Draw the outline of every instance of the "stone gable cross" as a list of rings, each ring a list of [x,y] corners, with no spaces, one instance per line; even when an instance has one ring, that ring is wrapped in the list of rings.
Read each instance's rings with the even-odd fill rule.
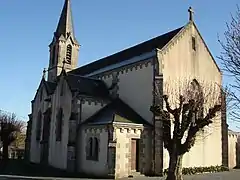
[[[46,68],[44,68],[43,73],[43,77],[45,80],[46,76]]]
[[[189,20],[192,21],[193,21],[193,16],[194,12],[192,8],[193,7],[189,7],[188,11],[189,13]]]

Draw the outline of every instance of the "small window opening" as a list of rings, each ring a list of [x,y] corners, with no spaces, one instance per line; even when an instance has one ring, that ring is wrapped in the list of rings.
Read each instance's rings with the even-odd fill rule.
[[[62,134],[62,130],[63,118],[63,111],[61,107],[60,110],[59,109],[58,114],[56,120],[56,141],[61,141]]]
[[[42,114],[40,110],[38,113],[37,121],[36,134],[36,141],[40,141],[41,134],[42,120]]]
[[[52,51],[52,65],[56,64],[55,63],[55,59],[56,55],[55,57],[56,51],[56,46],[54,44]]]
[[[195,52],[196,50],[196,41],[195,37],[192,37],[192,48]]]

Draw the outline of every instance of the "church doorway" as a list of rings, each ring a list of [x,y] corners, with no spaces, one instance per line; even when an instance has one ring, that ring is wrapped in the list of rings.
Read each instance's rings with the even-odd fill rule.
[[[137,172],[139,171],[139,139],[131,139],[131,170]]]

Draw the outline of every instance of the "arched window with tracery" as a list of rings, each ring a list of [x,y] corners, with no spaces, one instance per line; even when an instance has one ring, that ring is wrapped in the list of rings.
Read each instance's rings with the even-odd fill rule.
[[[86,148],[86,158],[87,160],[91,160],[98,161],[99,155],[99,141],[97,137],[90,137],[89,139],[88,137]]]
[[[93,154],[93,158],[94,160],[98,160],[99,152],[99,143],[98,138],[95,137],[94,140],[94,145]]]
[[[39,141],[40,141],[41,134],[42,124],[42,112],[40,111],[39,110],[37,118],[36,131],[36,140]]]
[[[202,89],[200,85],[196,79],[192,79],[194,80],[191,83],[191,89],[192,99],[195,100],[196,110],[196,111],[193,118],[194,124],[196,119],[203,118],[204,108],[204,100],[203,93]]]
[[[91,137],[87,139],[86,153],[86,155],[87,159],[91,159],[92,155],[93,143],[93,138]]]
[[[61,141],[62,136],[62,132],[63,118],[63,110],[64,109],[60,108],[57,115],[56,122],[56,141]]]
[[[66,55],[66,63],[71,64],[72,54],[72,47],[69,43],[67,46]]]

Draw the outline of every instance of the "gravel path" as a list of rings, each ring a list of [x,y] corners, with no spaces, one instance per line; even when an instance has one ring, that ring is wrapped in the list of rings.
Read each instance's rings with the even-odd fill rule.
[[[232,171],[216,173],[207,173],[203,174],[193,175],[184,176],[184,180],[240,180],[240,170],[232,170]],[[131,179],[144,180],[163,180],[166,178],[152,177],[136,177]]]
[[[197,175],[188,176],[184,176],[184,180],[240,180],[240,170],[234,170],[227,172],[213,173],[209,173]],[[63,178],[45,177],[38,177],[32,178],[34,177],[15,176],[8,176],[0,175],[0,180],[8,180],[12,179],[17,180],[29,180],[34,179],[41,180],[39,179],[46,180],[86,180],[88,179],[72,178]],[[162,177],[149,177],[139,176],[141,177],[127,178],[122,179],[124,180],[163,180],[166,178]],[[89,178],[88,180],[90,180]]]

